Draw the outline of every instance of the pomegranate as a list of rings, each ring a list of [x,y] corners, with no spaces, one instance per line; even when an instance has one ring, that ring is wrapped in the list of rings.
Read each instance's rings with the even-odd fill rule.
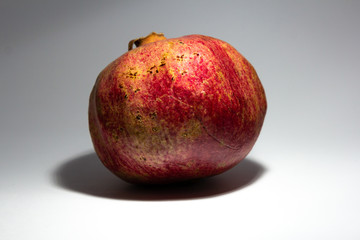
[[[112,172],[122,179],[132,183],[169,183],[211,176],[222,173],[236,165],[249,153],[258,137],[265,117],[267,105],[264,90],[253,66],[234,48],[224,41],[203,35],[191,35],[166,40],[163,34],[152,33],[146,37],[133,40],[129,42],[129,51],[108,65],[99,75],[90,96],[89,107],[89,127],[95,151],[104,165]],[[137,47],[132,49],[134,43]]]

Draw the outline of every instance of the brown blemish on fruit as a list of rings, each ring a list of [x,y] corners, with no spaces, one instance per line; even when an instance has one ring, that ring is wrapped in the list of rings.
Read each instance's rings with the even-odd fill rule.
[[[196,118],[191,118],[193,119],[190,119],[185,123],[183,128],[179,130],[179,136],[186,138],[190,140],[194,140],[198,137],[203,133],[203,130],[201,122]]]
[[[134,71],[137,69],[133,67],[129,67],[129,70],[127,72],[123,73],[125,76],[125,78],[136,79],[138,75],[138,71]]]
[[[112,133],[112,138],[116,141],[118,141],[119,137],[115,131],[113,132]]]
[[[157,117],[157,116],[156,112],[153,112],[149,114],[150,118],[152,119],[156,119]]]
[[[156,65],[154,65],[148,69],[147,72],[151,74],[159,73],[159,70]]]
[[[180,55],[177,55],[176,58],[177,61],[184,61],[184,54]]]
[[[168,54],[166,53],[164,54],[163,55],[161,59],[160,65],[158,66],[162,67],[166,65],[166,58]]]

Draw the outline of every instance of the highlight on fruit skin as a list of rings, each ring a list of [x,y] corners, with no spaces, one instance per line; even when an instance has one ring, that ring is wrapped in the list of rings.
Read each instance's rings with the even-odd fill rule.
[[[163,34],[153,33],[143,38],[135,39],[129,42],[128,51],[108,65],[98,76],[90,96],[89,105],[89,128],[95,151],[104,165],[113,173],[124,180],[133,183],[157,184],[177,182],[217,175],[231,168],[241,161],[250,151],[258,138],[266,114],[267,104],[264,90],[255,69],[234,47],[224,41],[204,35],[189,35],[177,38],[166,39]]]

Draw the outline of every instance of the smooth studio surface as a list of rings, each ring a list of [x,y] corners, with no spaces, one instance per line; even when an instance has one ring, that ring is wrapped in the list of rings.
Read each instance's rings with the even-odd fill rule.
[[[360,141],[359,78],[360,33],[358,29],[360,4],[355,1],[327,1],[305,2],[265,1],[261,2],[241,1],[106,1],[101,3],[93,1],[1,1],[0,6],[0,202],[0,239],[10,240],[25,239],[224,239],[359,239],[360,206],[359,173],[360,167],[358,146]],[[153,31],[162,32],[169,38],[192,34],[202,34],[219,38],[231,44],[253,64],[265,89],[268,102],[268,110],[260,137],[248,157],[231,170],[218,176],[189,183],[158,187],[147,187],[130,185],[112,175],[100,162],[94,152],[88,131],[87,112],[89,94],[99,72],[109,63],[127,51],[128,41]]]

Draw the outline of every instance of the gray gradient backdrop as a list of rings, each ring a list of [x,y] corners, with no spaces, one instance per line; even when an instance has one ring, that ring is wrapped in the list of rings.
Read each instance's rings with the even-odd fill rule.
[[[360,175],[359,148],[360,136],[359,118],[360,20],[360,1],[85,1],[1,1],[0,10],[0,239],[147,239],[360,239]],[[107,64],[124,53],[130,40],[147,34],[152,31],[164,32],[168,38],[196,33],[221,38],[234,46],[255,66],[266,91],[269,107],[263,130],[255,147],[246,160],[225,174],[193,184],[158,188],[144,188],[131,186],[112,176],[99,162],[93,151],[87,127],[87,113],[88,97],[97,75]]]

